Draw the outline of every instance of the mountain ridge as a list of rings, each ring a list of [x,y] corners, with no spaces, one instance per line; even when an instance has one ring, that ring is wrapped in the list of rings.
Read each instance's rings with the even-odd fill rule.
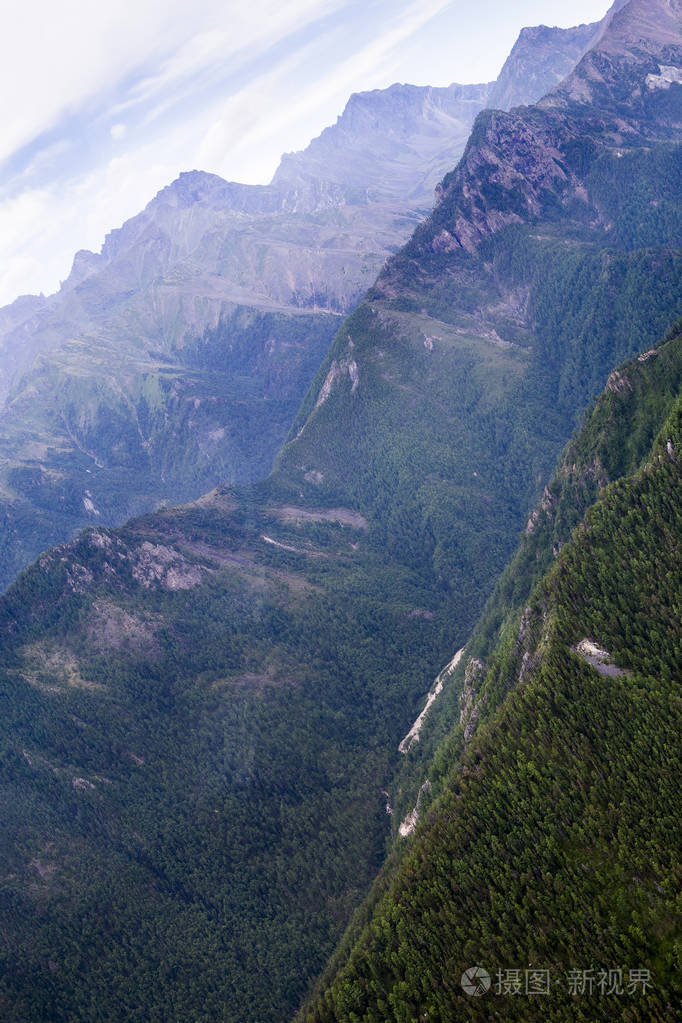
[[[523,29],[491,91],[488,106],[508,110],[520,105],[527,105],[527,94],[518,89],[519,65],[526,69],[531,53],[533,64],[531,72],[537,82],[536,92],[538,101],[566,76],[584,52],[593,42],[600,23],[590,23],[566,29],[551,28],[543,25]],[[565,47],[564,55],[570,54],[570,60],[553,61],[557,45]]]
[[[302,153],[284,160],[272,186],[239,185],[199,171],[186,172],[156,195],[141,213],[107,235],[101,253],[77,252],[71,273],[56,296],[23,300],[0,314],[8,329],[2,341],[4,409],[0,413],[0,487],[5,537],[1,586],[41,550],[89,523],[112,523],[164,502],[185,501],[216,485],[264,477],[340,319],[371,285],[386,256],[405,241],[428,209],[433,184],[455,161],[488,86],[454,87],[442,90],[397,86],[388,90],[352,98],[338,122]],[[537,39],[520,40],[504,81],[533,78],[526,99],[555,79],[576,55],[570,34],[549,32],[540,80],[530,58]],[[358,156],[365,149],[370,125],[372,163]],[[287,165],[297,169],[292,180],[285,181]]]

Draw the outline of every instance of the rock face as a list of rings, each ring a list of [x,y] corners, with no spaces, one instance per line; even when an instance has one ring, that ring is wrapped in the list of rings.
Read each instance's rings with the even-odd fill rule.
[[[543,100],[541,106],[566,108],[608,107],[618,115],[622,142],[627,144],[635,130],[646,135],[659,136],[665,130],[671,138],[677,137],[682,122],[679,73],[682,68],[682,5],[679,0],[631,0],[613,8],[595,44],[565,81]]]
[[[433,189],[452,166],[453,152],[466,142],[475,114],[486,107],[508,110],[515,106],[536,103],[568,75],[594,39],[600,24],[596,23],[567,29],[542,26],[523,29],[495,82],[477,85],[452,85],[446,88],[426,88],[397,84],[388,89],[354,95],[335,125],[326,129],[304,152],[285,155],[272,183],[284,187],[300,186],[319,179],[369,190],[370,195],[394,198],[406,195],[430,205]],[[415,185],[413,165],[417,162],[425,169],[422,179]]]
[[[552,28],[541,26],[523,29],[489,95],[487,106],[508,110],[519,105],[535,102],[552,90],[571,72],[578,61],[594,40],[600,24],[594,22],[567,29]],[[534,93],[533,99],[529,99],[529,95]]]

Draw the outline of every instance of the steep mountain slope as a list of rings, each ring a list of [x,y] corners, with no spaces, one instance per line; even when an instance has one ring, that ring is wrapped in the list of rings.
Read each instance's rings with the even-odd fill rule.
[[[265,1023],[292,1016],[364,894],[386,850],[405,768],[399,749],[437,672],[464,641],[575,420],[617,360],[635,349],[649,350],[680,311],[679,152],[666,135],[619,156],[588,118],[533,108],[513,115],[485,115],[478,124],[461,168],[446,184],[439,209],[378,282],[377,289],[343,325],[306,399],[273,476],[252,488],[215,492],[196,504],[139,519],[120,531],[97,528],[42,557],[0,601],[0,790],[5,826],[0,897],[3,936],[0,1005],[8,1021],[45,1020],[214,1020]],[[534,182],[506,221],[519,167],[537,164],[550,125],[573,160],[544,193]],[[432,244],[444,229],[453,238],[468,215],[479,244],[442,250]],[[517,150],[501,128],[510,122],[522,129]]]
[[[383,896],[377,890],[373,914],[318,1004],[302,1016],[306,1021],[432,1020],[673,1021],[682,1001],[679,973],[680,793],[679,783],[681,538],[682,335],[667,344],[614,374],[594,413],[562,459],[554,482],[530,522],[524,547],[508,572],[508,585],[527,562],[529,542],[544,561],[551,538],[537,541],[535,530],[550,521],[563,537],[570,520],[583,522],[561,549],[554,564],[529,595],[528,570],[515,580],[527,603],[522,612],[512,612],[487,665],[470,656],[459,724],[433,764],[440,795]],[[584,501],[612,472],[617,481],[601,492],[585,516]],[[485,972],[483,986],[465,986],[465,972],[474,966]],[[659,424],[658,436],[646,455],[646,440]],[[633,475],[616,477],[640,463]]]
[[[0,510],[5,534],[0,587],[42,550],[88,523],[113,523],[163,502],[188,500],[219,482],[247,481],[265,476],[343,313],[352,308],[373,281],[386,256],[406,240],[432,204],[433,187],[459,158],[475,116],[488,100],[490,86],[452,86],[446,90],[402,86],[352,97],[339,121],[303,152],[285,157],[271,187],[242,186],[199,172],[186,173],[165,189],[139,215],[108,236],[101,253],[77,253],[72,272],[55,297],[20,300],[0,313],[0,396]],[[534,101],[578,56],[573,34],[549,29],[541,38],[522,40],[501,76],[516,100]],[[539,77],[529,55],[531,46],[543,48]]]
[[[682,88],[671,85],[669,121],[640,120],[630,112],[628,147],[613,144],[612,132],[621,134],[624,118],[607,104],[602,108],[530,108],[480,114],[461,163],[444,181],[434,213],[387,265],[370,294],[339,332],[278,460],[275,479],[300,499],[348,503],[381,522],[382,542],[411,564],[421,563],[447,591],[454,621],[468,630],[477,618],[479,595],[489,587],[512,552],[513,539],[581,411],[604,384],[614,364],[653,345],[682,310],[681,149],[668,141],[682,107]],[[644,88],[651,64],[649,55],[638,68]],[[589,75],[593,56],[578,66]],[[653,145],[658,127],[663,141]]]
[[[648,454],[661,423],[666,419],[682,389],[679,325],[670,332],[664,344],[639,355],[636,360],[611,372],[606,388],[581,430],[564,450],[555,473],[526,524],[516,553],[501,575],[458,661],[458,666],[445,674],[446,687],[438,695],[435,711],[430,710],[421,726],[418,745],[411,743],[400,783],[403,791],[396,805],[396,821],[405,818],[418,800],[423,813],[429,797],[419,793],[428,780],[427,792],[435,794],[438,775],[460,754],[462,738],[468,741],[479,721],[486,719],[496,710],[531,653],[532,633],[526,644],[518,619],[525,620],[527,604],[534,587],[538,585],[579,523],[605,486],[637,471]],[[491,663],[484,700],[479,698],[484,664]],[[495,652],[498,647],[513,652],[505,663]],[[453,721],[463,726],[451,733]]]
[[[467,647],[468,654],[487,660],[503,630],[516,616],[590,507],[595,503],[601,490],[618,479],[633,474],[648,455],[658,427],[669,415],[676,398],[682,390],[682,378],[680,374],[678,326],[671,331],[664,345],[640,354],[635,361],[613,371],[607,380],[606,388],[584,426],[564,451],[555,475],[544,491],[540,503],[528,519],[517,553],[500,578]]]
[[[163,340],[180,343],[185,333],[196,336],[217,322],[222,302],[268,308],[315,307],[347,312],[371,283],[389,251],[408,237],[413,226],[408,220],[431,208],[434,188],[462,152],[477,113],[494,97],[495,105],[535,102],[571,69],[580,54],[583,26],[575,30],[525,29],[495,83],[435,89],[402,85],[352,96],[336,125],[327,129],[302,152],[285,155],[270,187],[245,186],[199,172],[185,173],[163,191],[139,215],[108,235],[101,253],[79,252],[59,294],[47,297],[24,296],[0,312],[2,371],[0,393],[3,397],[37,352],[49,350],[81,333],[118,328],[125,338],[131,322],[117,320],[127,309],[138,333],[156,347]]]

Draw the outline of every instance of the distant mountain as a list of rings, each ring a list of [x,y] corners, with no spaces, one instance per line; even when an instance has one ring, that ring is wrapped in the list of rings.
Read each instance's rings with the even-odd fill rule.
[[[566,29],[551,28],[543,25],[523,29],[490,92],[486,106],[505,110],[539,100],[556,86],[570,73],[594,40],[601,23],[592,23]]]
[[[406,197],[428,209],[432,206],[434,187],[453,163],[453,153],[458,154],[469,135],[475,117],[488,103],[493,86],[489,84],[468,86],[452,85],[447,88],[428,88],[395,84],[388,89],[353,95],[335,126],[327,128],[304,152],[285,155],[272,183],[288,189],[309,187],[311,181],[324,180],[340,186],[357,188],[374,201],[404,201]],[[515,86],[529,98],[534,88],[524,88],[525,82],[519,79]]]
[[[624,1018],[671,1020],[673,854],[665,834],[678,817],[667,751],[673,747],[678,617],[677,520],[679,329],[663,347],[660,340],[682,312],[680,139],[674,136],[682,90],[672,83],[669,118],[629,115],[631,145],[615,144],[617,92],[607,90],[601,109],[572,104],[480,114],[460,167],[444,179],[441,203],[339,329],[268,478],[249,487],[217,489],[185,507],[160,510],[117,529],[93,528],[41,556],[0,599],[0,843],[0,1015],[10,1023],[64,1019],[79,1023],[148,1019],[272,1023],[294,1016],[357,910],[312,1018],[449,1019],[462,972],[492,948],[501,969],[526,968],[528,946],[543,965],[580,968],[587,949],[607,950],[625,971],[651,965],[657,988],[649,1000],[616,1003]],[[567,454],[543,501],[543,488],[578,420],[606,384],[590,434]],[[608,493],[591,524],[566,541],[602,482],[637,474]],[[404,861],[398,828],[417,807],[427,830]],[[522,573],[495,585],[525,527]],[[417,742],[400,751],[430,695],[437,697]],[[544,1003],[522,999],[508,1010],[547,1019]],[[589,1002],[586,1018],[607,1018],[615,1003]],[[632,675],[596,674],[581,654]],[[538,599],[528,594],[554,560],[559,559]],[[387,899],[360,905],[385,862],[375,893]],[[560,1003],[557,1019],[574,1020],[576,1003]],[[627,372],[612,368],[638,352]]]
[[[432,206],[434,186],[459,159],[475,116],[489,100],[491,85],[435,89],[396,85],[387,90],[353,96],[339,120],[302,153],[286,156],[270,187],[242,186],[196,171],[184,174],[155,197],[141,213],[108,235],[101,253],[77,252],[71,273],[55,296],[21,299],[0,312],[0,519],[2,525],[0,585],[6,585],[33,556],[88,523],[114,523],[157,505],[190,499],[218,483],[244,482],[265,476],[341,318],[372,284],[386,257],[404,242]],[[531,103],[557,79],[577,56],[577,34],[543,29],[541,41],[523,37],[501,75],[506,96]],[[524,56],[537,41],[542,53],[540,71]]]

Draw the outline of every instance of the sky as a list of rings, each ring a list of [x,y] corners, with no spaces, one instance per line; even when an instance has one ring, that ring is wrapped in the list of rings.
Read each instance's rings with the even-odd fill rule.
[[[339,116],[352,92],[387,87],[395,82],[439,86],[495,80],[522,26],[541,24],[568,26],[600,19],[611,4],[605,0],[445,0],[221,0],[22,0],[21,4],[7,3],[0,45],[0,307],[22,294],[52,293],[68,275],[77,249],[100,250],[107,232],[135,214],[183,170],[201,169],[234,181],[264,185],[272,178],[282,153],[301,149]]]

